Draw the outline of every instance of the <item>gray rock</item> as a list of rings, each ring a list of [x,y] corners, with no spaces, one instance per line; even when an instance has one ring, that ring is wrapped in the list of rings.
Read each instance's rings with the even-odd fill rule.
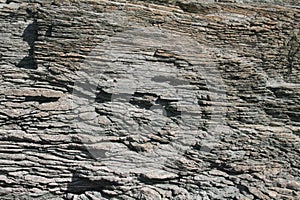
[[[299,107],[300,91],[299,66],[299,10],[297,1],[264,0],[259,2],[250,0],[220,1],[163,0],[157,1],[72,1],[66,0],[0,1],[0,168],[0,199],[196,199],[299,199],[300,172]]]

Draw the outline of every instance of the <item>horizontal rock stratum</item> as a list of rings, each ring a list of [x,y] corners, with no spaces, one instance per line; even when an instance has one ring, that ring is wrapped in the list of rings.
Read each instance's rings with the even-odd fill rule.
[[[156,1],[56,0],[34,1],[0,0],[0,162],[0,199],[116,199],[166,200],[237,199],[241,200],[262,199],[300,199],[300,44],[300,18],[299,1],[288,1],[266,0],[261,2],[236,0],[217,1],[161,0]]]

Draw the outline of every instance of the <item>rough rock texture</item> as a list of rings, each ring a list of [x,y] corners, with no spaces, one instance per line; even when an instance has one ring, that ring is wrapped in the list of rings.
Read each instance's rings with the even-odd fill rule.
[[[106,1],[102,0],[74,1],[57,0],[39,1],[0,0],[0,7],[0,84],[0,199],[177,199],[300,199],[300,64],[299,35],[300,14],[298,1],[265,1],[266,4],[257,4],[253,1],[179,1],[174,0],[146,1]]]

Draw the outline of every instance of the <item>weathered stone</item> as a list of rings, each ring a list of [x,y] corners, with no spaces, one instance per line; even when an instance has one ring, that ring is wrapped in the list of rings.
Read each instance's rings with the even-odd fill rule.
[[[299,199],[300,133],[299,118],[300,80],[299,25],[300,19],[299,2],[292,0],[283,1],[267,0],[258,2],[251,0],[206,0],[200,1],[186,0],[106,1],[48,0],[42,1],[0,0],[0,168],[0,199],[209,199]]]
[[[173,179],[179,177],[176,174],[161,170],[156,170],[154,171],[147,172],[143,174],[142,173],[142,178],[144,178],[150,181],[153,180],[153,181],[160,180],[164,180]]]

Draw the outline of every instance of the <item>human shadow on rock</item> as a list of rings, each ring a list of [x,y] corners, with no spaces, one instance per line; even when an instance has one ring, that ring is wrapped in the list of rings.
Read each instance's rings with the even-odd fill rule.
[[[36,20],[35,19],[32,23],[27,26],[22,35],[23,39],[23,41],[26,41],[30,47],[28,51],[28,56],[24,57],[17,65],[17,67],[21,68],[30,69],[37,69],[37,63],[35,57],[35,41],[37,40],[38,36],[38,24]]]

